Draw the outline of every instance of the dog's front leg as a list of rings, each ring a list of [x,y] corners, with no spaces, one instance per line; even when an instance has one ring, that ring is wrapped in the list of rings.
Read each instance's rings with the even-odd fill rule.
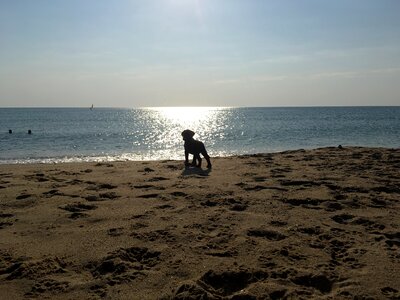
[[[189,155],[188,151],[185,151],[185,166],[189,166],[190,165],[189,162]]]

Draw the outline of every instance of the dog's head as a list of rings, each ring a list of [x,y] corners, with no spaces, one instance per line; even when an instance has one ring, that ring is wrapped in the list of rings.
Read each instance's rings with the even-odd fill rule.
[[[188,130],[185,130],[181,133],[184,141],[193,139],[193,136],[196,134],[192,131],[187,129]]]

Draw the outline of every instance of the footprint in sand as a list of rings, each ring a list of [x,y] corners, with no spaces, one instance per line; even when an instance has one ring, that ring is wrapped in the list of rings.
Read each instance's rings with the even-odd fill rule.
[[[320,204],[326,201],[327,200],[319,199],[315,199],[307,198],[305,199],[284,199],[283,202],[289,204],[293,206],[301,206],[305,208],[315,208],[320,209],[319,204]]]
[[[13,214],[9,213],[0,213],[0,219],[3,218],[9,218],[15,216]]]
[[[8,219],[14,217],[14,215],[9,213],[0,213],[0,229],[2,229],[9,226],[12,226],[14,223],[10,220]],[[6,220],[3,220],[4,219]]]
[[[43,294],[45,293],[49,293],[53,294],[66,292],[68,290],[69,286],[69,282],[65,281],[59,281],[51,279],[41,279],[34,284],[29,292],[24,295],[28,296],[39,297]]]
[[[172,192],[169,194],[175,197],[185,197],[189,195],[183,192],[177,191],[173,192]]]
[[[202,276],[197,282],[198,286],[194,291],[200,292],[202,287],[204,295],[211,294],[210,298],[219,297],[229,297],[244,289],[251,284],[262,281],[268,278],[268,274],[261,270],[255,270],[242,269],[238,270],[226,270],[220,271],[210,270],[204,274]],[[241,293],[237,299],[255,299],[254,296],[248,295]],[[178,295],[180,290],[183,292],[182,286],[178,289],[177,293]],[[231,299],[236,298],[234,295]]]
[[[8,178],[13,177],[13,173],[0,173],[0,176],[3,178]]]
[[[49,179],[45,177],[45,174],[41,173],[35,173],[37,174],[29,175],[24,175],[25,179],[32,181],[43,182],[49,181]]]
[[[45,182],[49,181],[49,179],[45,177],[45,175],[41,173],[37,173],[36,176],[36,180],[39,182]]]
[[[119,195],[114,192],[108,192],[104,193],[100,193],[97,197],[97,195],[89,195],[85,197],[86,200],[90,202],[99,201],[103,201],[116,199],[120,197]]]
[[[31,194],[21,194],[16,197],[17,200],[21,200],[26,199],[32,196]]]
[[[153,198],[157,198],[161,195],[154,193],[152,193],[150,194],[139,195],[136,197],[141,198],[148,199]]]
[[[78,202],[79,203],[70,204],[64,205],[66,206],[58,207],[61,209],[72,212],[77,212],[91,210],[95,209],[98,207],[95,205],[85,204]]]
[[[395,247],[400,247],[400,232],[396,232],[392,233],[385,233],[384,236],[388,239],[384,241],[388,246],[392,248]]]
[[[100,201],[99,197],[95,195],[89,195],[85,197],[86,200],[91,202],[94,201]]]
[[[375,198],[371,199],[371,204],[367,206],[370,206],[368,207],[379,208],[385,208],[389,206],[389,205],[385,200],[381,199],[380,199]]]
[[[73,213],[68,218],[75,219],[88,216],[85,212],[84,214],[85,211],[92,210],[96,209],[98,207],[95,205],[85,204],[78,202],[79,203],[70,204],[63,206],[59,207],[59,208]]]
[[[263,229],[249,229],[247,233],[248,236],[265,238],[272,241],[278,241],[282,240],[286,238],[286,235],[276,231]]]
[[[73,185],[81,185],[84,181],[78,179],[74,179],[72,180],[67,182],[68,184]]]
[[[110,163],[98,163],[94,166],[99,167],[104,167],[102,166],[109,167],[113,167],[114,165]]]
[[[240,198],[234,199],[236,198],[225,198],[219,199],[223,195],[215,194],[217,195],[212,194],[208,194],[205,198],[212,198],[201,202],[199,203],[203,206],[213,207],[216,206],[221,206],[228,207],[231,211],[235,211],[239,212],[244,211],[248,208],[248,202],[239,197]],[[210,200],[213,198],[218,198],[214,200]]]
[[[104,189],[108,189],[108,190],[117,188],[117,186],[115,185],[110,184],[106,183],[102,184],[97,184],[93,182],[90,182],[91,185],[90,185],[85,189],[90,190],[94,190],[96,191]]]
[[[350,241],[346,240],[337,239],[333,239],[329,241],[328,247],[326,247],[327,252],[331,255],[329,266],[334,269],[338,266],[345,266],[352,269],[363,267],[363,265],[359,263],[358,258],[367,251],[363,249],[353,249],[352,247],[354,243]]]
[[[105,193],[101,193],[99,194],[100,198],[107,199],[111,199],[109,200],[115,199],[121,197],[114,192],[107,192]]]
[[[304,275],[296,277],[291,279],[291,281],[297,285],[314,288],[324,294],[331,292],[334,282],[331,280],[326,276],[322,274],[306,274],[308,275]]]
[[[146,223],[142,222],[138,222],[133,224],[129,227],[133,230],[136,230],[149,227],[150,226]]]
[[[157,186],[148,184],[143,184],[141,185],[134,185],[133,188],[138,189],[147,189],[145,190],[149,189],[160,190],[165,190],[166,188],[161,186]]]
[[[96,283],[92,285],[91,284],[90,289],[89,287],[90,291],[97,295],[101,298],[105,298],[107,295],[107,285],[104,283]]]
[[[321,183],[313,181],[303,180],[280,180],[280,184],[283,186],[298,186],[305,187],[320,186],[321,184]]]
[[[151,178],[147,181],[151,182],[155,182],[168,180],[168,178],[162,177],[155,177]]]
[[[353,215],[347,214],[339,214],[341,215],[336,215],[330,218],[337,223],[342,224],[349,224],[354,217]]]
[[[279,227],[286,226],[288,223],[285,221],[276,220],[272,220],[271,222],[270,220],[270,224],[273,226]]]
[[[253,180],[256,182],[264,182],[268,180],[268,178],[264,176],[257,176],[253,177]]]
[[[43,192],[42,196],[43,194],[45,197],[50,198],[54,196],[67,196],[67,195],[63,193],[56,189],[52,189],[46,192]]]
[[[120,227],[116,228],[111,228],[107,230],[107,234],[111,236],[119,236],[123,234],[124,230],[124,228],[123,227]]]
[[[282,248],[278,250],[275,250],[272,252],[280,257],[285,257],[288,259],[296,262],[297,261],[306,259],[306,256],[305,256],[301,254],[292,247],[290,245],[288,246],[282,247]]]
[[[388,185],[384,186],[381,186],[372,188],[373,191],[380,193],[384,193],[391,194],[393,193],[400,194],[400,188],[398,186],[392,185]]]
[[[298,232],[309,235],[319,235],[323,232],[322,231],[320,226],[316,226],[314,227],[301,227],[297,229]]]
[[[400,299],[400,293],[397,289],[390,287],[385,287],[380,289],[382,294],[390,299]]]
[[[239,212],[244,211],[248,208],[248,205],[247,204],[239,203],[233,203],[230,208],[230,210]]]
[[[264,186],[258,185],[254,186],[247,186],[242,188],[246,191],[260,191],[266,189],[267,189],[269,188]]]
[[[361,225],[366,228],[367,231],[370,232],[374,230],[380,231],[384,230],[386,226],[384,225],[369,219],[365,217],[359,217],[350,223],[357,225]]]
[[[52,258],[50,257],[38,260],[31,259],[24,257],[13,260],[6,270],[4,270],[4,274],[8,274],[6,278],[7,280],[22,279],[38,279],[48,275],[63,273],[68,265],[69,264],[57,257]]]
[[[341,210],[345,207],[343,205],[337,202],[332,201],[328,201],[322,204],[324,205],[326,211],[334,211]]]
[[[167,165],[167,168],[171,170],[179,170],[182,168],[174,165]]]
[[[138,278],[145,277],[147,272],[157,265],[160,261],[161,252],[151,250],[147,248],[132,247],[130,248],[122,248],[110,253],[102,259],[98,261],[94,261],[88,264],[86,267],[91,273],[95,282],[103,282],[106,284],[97,284],[90,288],[98,294],[106,295],[108,285],[109,286],[113,286],[130,282]]]
[[[143,185],[134,185],[133,187],[137,189],[147,189],[156,187],[153,185],[145,184]]]
[[[167,209],[174,209],[175,207],[171,205],[165,204],[164,205],[160,205],[155,207],[157,209],[164,209],[162,210]]]
[[[14,223],[7,221],[0,221],[0,229],[2,229],[6,227],[14,225],[12,224]]]

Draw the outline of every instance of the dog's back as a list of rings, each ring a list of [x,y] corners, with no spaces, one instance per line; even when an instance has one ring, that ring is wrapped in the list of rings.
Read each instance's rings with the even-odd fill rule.
[[[185,140],[184,146],[185,150],[186,151],[191,154],[197,154],[205,152],[205,147],[203,142],[192,139],[188,140]]]

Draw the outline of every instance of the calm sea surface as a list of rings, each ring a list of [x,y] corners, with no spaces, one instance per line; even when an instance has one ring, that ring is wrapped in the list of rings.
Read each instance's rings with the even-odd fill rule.
[[[273,152],[293,149],[343,145],[399,148],[400,144],[400,107],[314,107],[312,108],[152,108],[146,109],[74,108],[0,108],[0,164],[11,163],[90,161],[174,159],[183,159],[183,142],[180,134],[183,129],[190,129],[196,132],[195,138],[203,141],[211,156],[221,156],[250,153]]]

